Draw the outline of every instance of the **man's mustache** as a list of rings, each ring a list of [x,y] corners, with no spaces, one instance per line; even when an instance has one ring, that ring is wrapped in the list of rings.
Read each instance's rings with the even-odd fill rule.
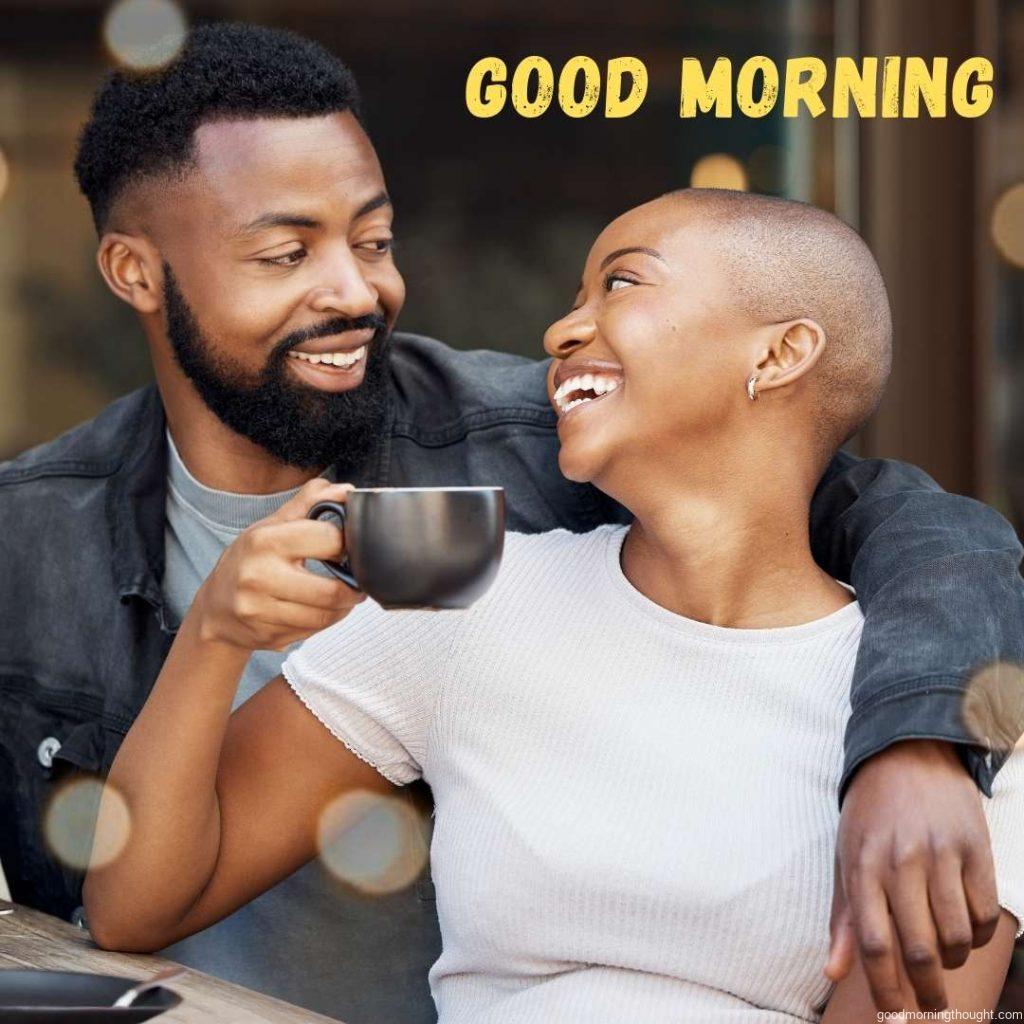
[[[292,332],[280,341],[275,348],[275,355],[283,355],[292,348],[314,339],[333,336],[352,331],[372,329],[377,337],[387,329],[386,319],[381,315],[375,313],[353,318],[336,317],[315,325]]]

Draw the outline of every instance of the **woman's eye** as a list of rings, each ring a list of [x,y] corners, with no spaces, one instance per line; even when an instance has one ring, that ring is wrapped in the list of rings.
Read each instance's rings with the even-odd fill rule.
[[[635,285],[636,281],[631,278],[615,274],[607,276],[604,283],[606,292],[619,290],[625,286]]]
[[[298,265],[307,254],[305,249],[299,249],[279,256],[266,258],[261,258],[260,262],[265,265],[284,267],[292,267]]]

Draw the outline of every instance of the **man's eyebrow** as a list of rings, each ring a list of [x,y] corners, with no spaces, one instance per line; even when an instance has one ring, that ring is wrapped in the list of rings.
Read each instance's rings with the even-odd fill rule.
[[[658,251],[651,248],[639,246],[618,249],[606,255],[599,266],[599,270],[603,270],[610,263],[620,256],[632,253],[639,253],[652,256],[665,263],[665,259]]]
[[[321,228],[321,222],[313,218],[294,213],[282,212],[271,212],[262,215],[239,228],[236,233],[237,237],[251,234],[274,227],[298,227],[312,229]]]
[[[286,212],[269,212],[261,215],[238,229],[235,235],[244,236],[275,227],[292,227],[314,229],[322,228],[322,221],[298,213]],[[383,206],[391,205],[390,197],[383,191],[361,205],[352,218],[357,219]]]
[[[363,204],[353,215],[353,219],[357,219],[373,211],[382,207],[391,205],[391,200],[386,192],[382,191],[377,195]]]

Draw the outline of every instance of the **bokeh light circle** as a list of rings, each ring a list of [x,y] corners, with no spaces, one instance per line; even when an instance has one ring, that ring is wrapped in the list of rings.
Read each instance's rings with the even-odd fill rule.
[[[106,866],[118,857],[128,841],[131,825],[129,808],[120,793],[97,778],[77,779],[58,790],[47,806],[43,826],[46,841],[54,857],[66,866],[77,871]],[[95,827],[102,798],[104,809],[103,827]]]
[[[169,64],[180,52],[187,34],[187,23],[183,12],[174,0],[120,0],[109,11],[105,21],[103,33],[107,48],[117,62],[128,68],[141,71],[156,70]]]
[[[10,181],[10,170],[8,162],[4,152],[0,147],[0,201],[2,201],[7,191]]]
[[[991,221],[991,233],[995,245],[1005,259],[1016,266],[1024,268],[1024,183],[1018,183],[1004,192],[994,206]]]
[[[747,173],[741,162],[731,155],[723,153],[713,153],[699,159],[692,169],[690,183],[691,187],[700,188],[714,188],[746,191],[748,187]]]
[[[962,712],[965,727],[981,746],[998,751],[1008,751],[1019,741],[1024,728],[1024,667],[1011,662],[993,662],[974,672],[968,682],[964,697]]]
[[[412,806],[403,799],[357,789],[334,800],[322,812],[319,824],[318,841],[321,862],[337,878],[365,894],[381,895],[398,891],[414,883],[427,862],[428,850],[424,824]]]

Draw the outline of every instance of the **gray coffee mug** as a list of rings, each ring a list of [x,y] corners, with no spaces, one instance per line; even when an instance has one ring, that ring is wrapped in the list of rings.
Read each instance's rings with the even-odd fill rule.
[[[309,519],[334,521],[344,533],[345,562],[321,561],[337,578],[365,593],[387,609],[418,608],[451,609],[468,607],[488,589],[498,571],[503,551],[505,513],[504,490],[499,487],[456,487],[448,488],[377,488],[352,490],[344,503],[321,501],[309,511]]]

